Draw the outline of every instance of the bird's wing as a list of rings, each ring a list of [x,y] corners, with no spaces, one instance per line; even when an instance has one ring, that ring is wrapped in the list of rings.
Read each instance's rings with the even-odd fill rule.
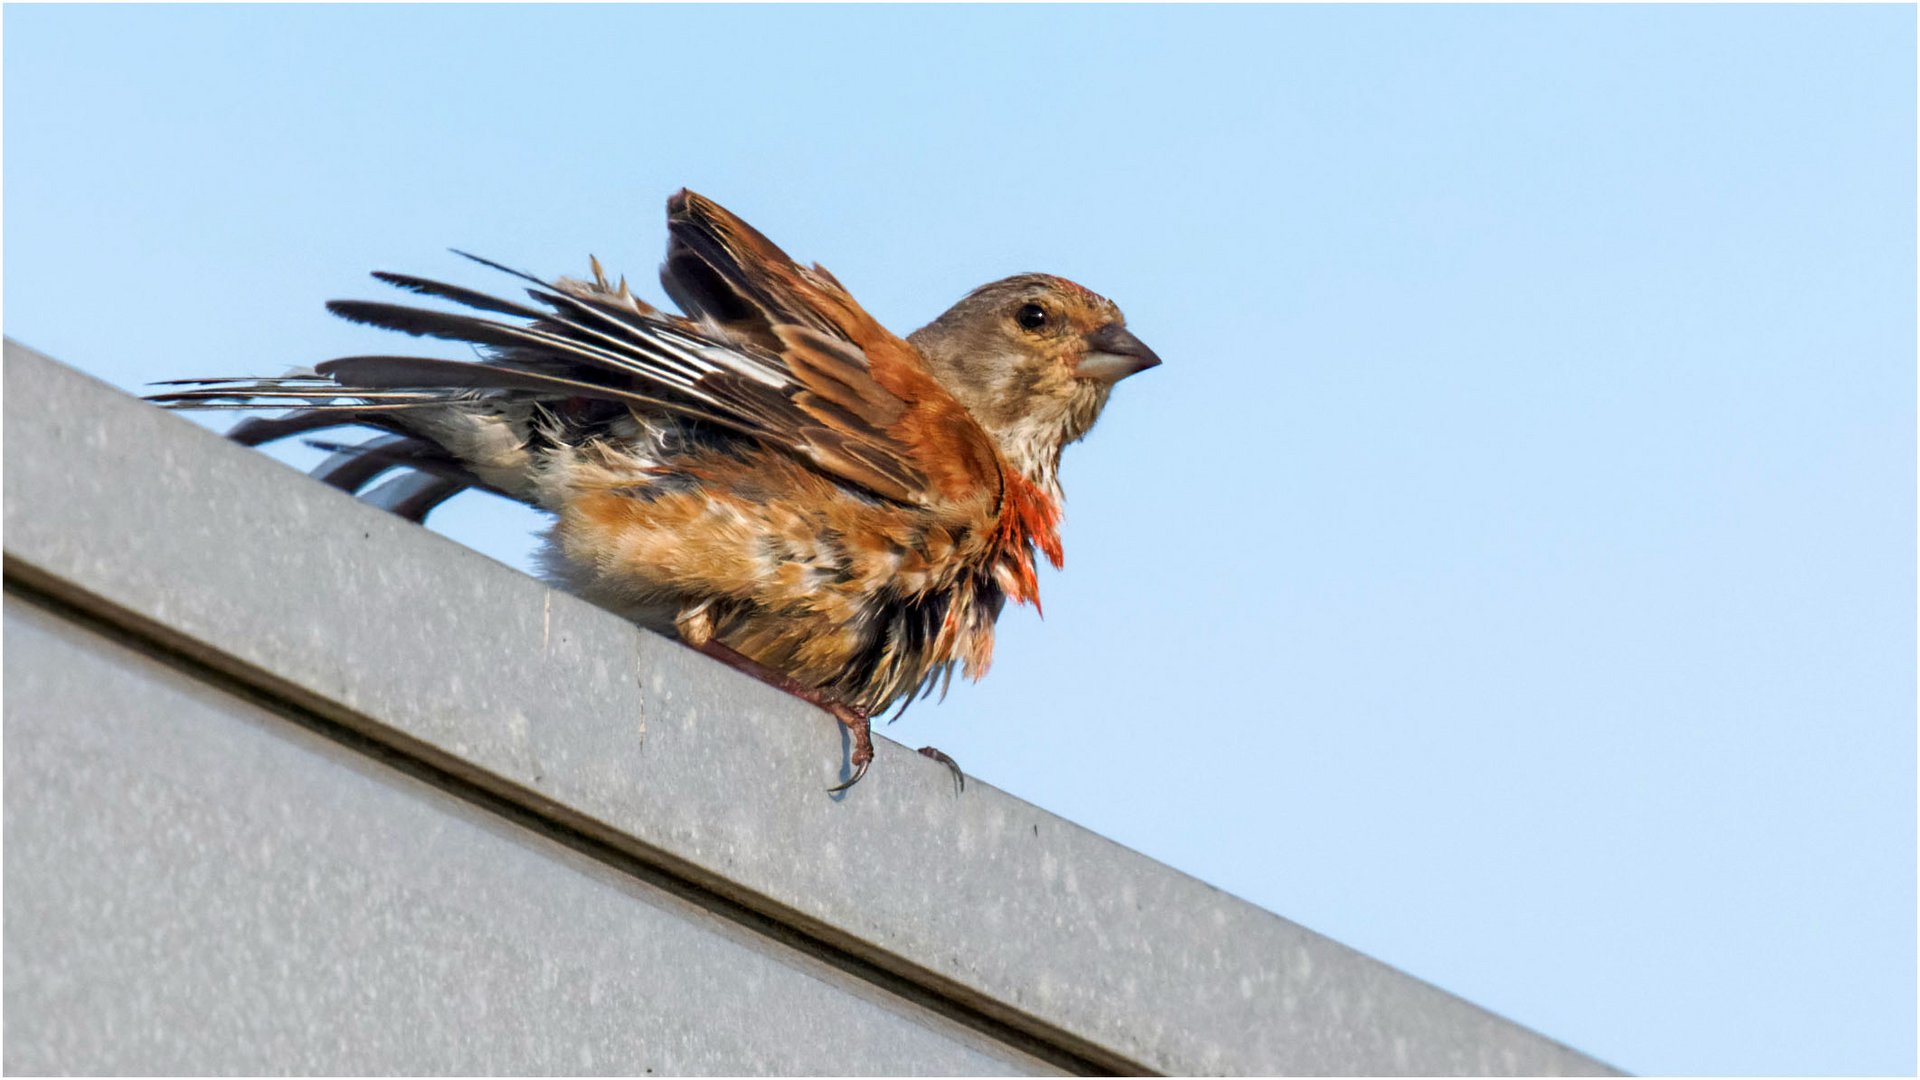
[[[668,200],[670,246],[660,274],[664,288],[691,316],[710,321],[780,357],[809,394],[824,396],[850,408],[862,426],[885,434],[887,443],[928,477],[934,489],[951,498],[1003,479],[998,453],[984,430],[933,375],[916,349],[886,329],[822,266],[803,267],[750,225],[711,200],[684,189]]]
[[[534,306],[427,279],[388,273],[374,275],[391,285],[460,304],[472,311],[447,311],[394,303],[335,301],[327,307],[344,318],[416,335],[468,342],[488,350],[478,362],[394,356],[353,356],[319,364],[314,375],[275,380],[180,380],[191,387],[155,395],[155,400],[178,407],[290,404],[322,409],[405,409],[437,405],[477,392],[548,402],[604,401],[645,411],[662,410],[711,423],[795,454],[831,476],[889,500],[912,505],[955,503],[982,494],[998,500],[1003,482],[997,451],[975,420],[931,377],[910,345],[878,326],[838,285],[803,272],[766,239],[715,205],[699,199],[699,212],[676,226],[676,236],[706,237],[715,268],[708,284],[750,299],[759,320],[752,332],[734,329],[711,315],[720,293],[687,301],[698,321],[665,314],[607,283],[595,265],[595,281],[547,282],[480,258],[475,260],[523,279]]]

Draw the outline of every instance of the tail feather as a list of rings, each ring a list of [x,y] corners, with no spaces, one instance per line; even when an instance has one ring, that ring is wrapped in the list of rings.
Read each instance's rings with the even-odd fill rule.
[[[401,456],[411,456],[418,442],[405,435],[380,435],[358,444],[345,445],[309,440],[308,445],[333,451],[328,458],[310,472],[315,478],[328,485],[349,493],[356,493],[376,477],[399,464]]]
[[[304,409],[273,417],[247,416],[227,431],[226,438],[246,446],[257,446],[280,439],[349,424],[367,424],[370,418],[333,410]]]
[[[505,495],[506,493],[480,479],[466,464],[426,439],[407,435],[376,437],[357,444],[340,443],[322,440],[308,440],[307,445],[330,452],[330,457],[312,471],[312,475],[329,485],[356,494],[369,482],[393,467],[405,467],[416,473],[433,475],[460,485]]]
[[[432,510],[468,486],[454,480],[429,473],[412,472],[385,481],[362,496],[364,501],[411,521],[421,524]]]

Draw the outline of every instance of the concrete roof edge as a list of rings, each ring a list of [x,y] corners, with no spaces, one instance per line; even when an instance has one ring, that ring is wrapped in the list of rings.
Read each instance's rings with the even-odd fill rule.
[[[871,775],[840,800],[824,794],[845,760],[839,728],[824,714],[474,552],[357,501],[8,340],[5,347],[5,549],[8,573],[156,638],[249,683],[624,851],[1102,1068],[1187,1074],[1609,1074],[1607,1066],[982,783],[957,794],[945,768],[883,739]]]

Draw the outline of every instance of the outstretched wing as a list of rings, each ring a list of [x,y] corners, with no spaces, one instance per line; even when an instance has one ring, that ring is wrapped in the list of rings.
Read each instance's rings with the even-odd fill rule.
[[[669,290],[696,319],[668,315],[607,284],[596,263],[593,283],[563,279],[552,284],[483,259],[474,260],[522,279],[534,306],[427,279],[383,272],[374,275],[388,284],[460,305],[469,311],[448,311],[403,304],[335,300],[328,309],[355,322],[481,346],[486,358],[470,361],[394,356],[347,357],[319,364],[313,376],[274,380],[186,381],[193,387],[155,395],[155,400],[177,406],[296,404],[310,409],[405,410],[482,394],[553,403],[606,402],[644,412],[662,410],[710,423],[795,454],[830,475],[888,500],[928,506],[984,494],[998,500],[1003,482],[998,455],[977,423],[929,374],[911,346],[883,329],[822,271],[804,271],[769,241],[713,203],[683,191],[669,203],[675,242],[669,253]]]
[[[715,202],[684,189],[668,200],[670,245],[661,273],[664,289],[688,312],[788,359],[790,369],[809,386],[859,388],[863,400],[899,402],[898,412],[863,417],[930,478],[934,488],[951,497],[986,484],[1003,484],[998,453],[984,430],[938,381],[912,346],[880,325],[823,266],[803,267],[762,234]]]

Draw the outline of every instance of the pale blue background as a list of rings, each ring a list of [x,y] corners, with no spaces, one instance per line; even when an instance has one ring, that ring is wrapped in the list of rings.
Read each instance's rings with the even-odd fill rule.
[[[1915,25],[1911,8],[1807,8],[133,9],[9,7],[5,14],[5,331],[127,388],[172,375],[259,373],[404,343],[326,317],[323,299],[378,294],[376,266],[508,286],[444,252],[457,245],[547,274],[581,271],[590,251],[658,295],[663,198],[682,183],[724,200],[797,254],[824,262],[890,325],[909,330],[985,279],[1035,268],[1069,275],[1117,299],[1167,364],[1123,386],[1098,431],[1068,456],[1068,571],[1043,578],[1048,615],[1009,614],[993,676],[912,712],[889,734],[946,748],[975,775],[1619,1066],[1644,1072],[1911,1072],[1915,1066]],[[473,496],[447,509],[443,530],[522,566],[534,517]]]

